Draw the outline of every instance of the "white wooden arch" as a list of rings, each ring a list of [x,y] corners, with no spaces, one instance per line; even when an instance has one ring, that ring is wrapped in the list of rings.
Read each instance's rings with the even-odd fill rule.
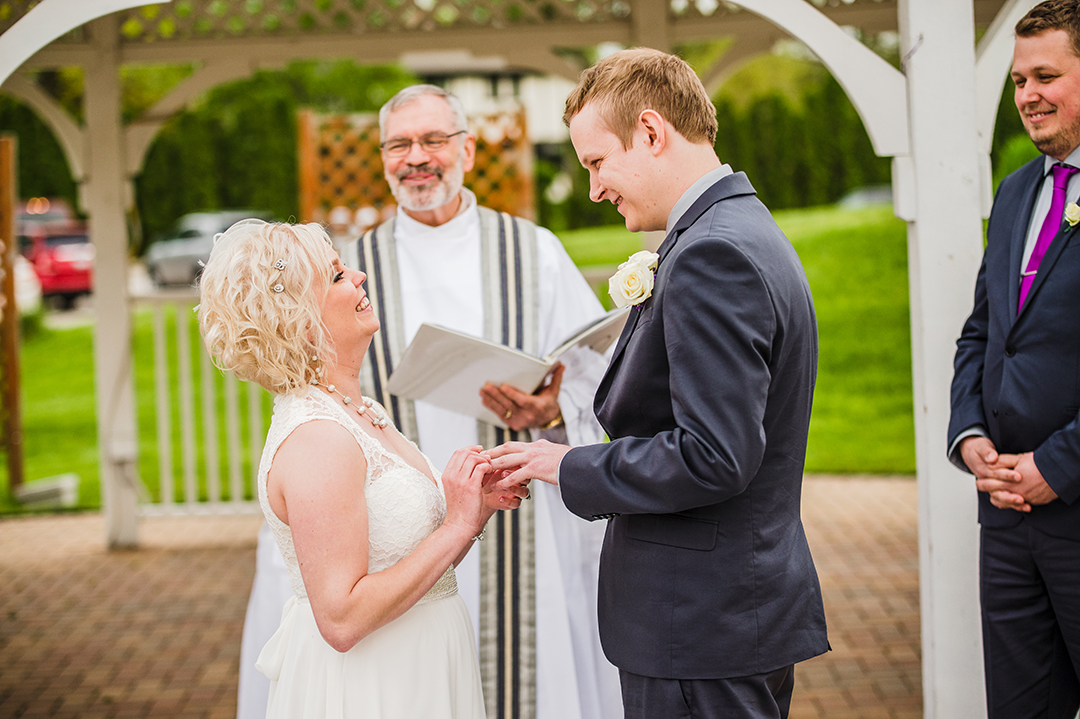
[[[85,159],[85,139],[83,130],[63,109],[59,104],[36,84],[23,75],[14,74],[3,85],[3,89],[29,106],[51,130],[59,143],[75,182],[80,184],[86,178]]]
[[[792,2],[788,0],[735,0],[737,4],[768,20],[805,44],[829,70],[844,89],[863,121],[876,153],[880,156],[908,155],[908,138],[906,88],[904,76],[880,57],[807,2]]]
[[[318,33],[273,36],[220,23],[205,38],[192,31],[165,0],[139,15],[140,0],[22,0],[23,16],[0,32],[0,84],[32,106],[55,131],[81,184],[97,250],[95,373],[101,473],[109,545],[125,546],[137,543],[134,408],[130,361],[130,320],[126,294],[126,209],[133,200],[128,179],[139,167],[162,121],[208,87],[247,75],[254,69],[312,57],[354,58],[364,63],[395,62],[406,49],[476,50],[505,57],[512,65],[573,78],[576,70],[554,50],[610,42],[667,49],[681,41],[730,35],[746,38],[712,73],[713,80],[762,47],[778,28],[807,45],[831,71],[852,100],[879,155],[893,157],[894,211],[908,223],[913,369],[919,496],[924,715],[944,719],[985,716],[978,612],[976,504],[970,479],[956,471],[943,455],[954,343],[969,308],[982,248],[981,220],[989,206],[989,150],[997,104],[1011,57],[1011,26],[1036,0],[740,0],[735,4],[705,0],[561,0],[550,4],[552,18],[522,4],[525,20],[498,25],[469,19],[470,0],[462,0],[441,17],[441,0],[369,1],[381,10],[385,27],[340,0],[295,0],[318,21],[319,7],[336,5],[345,27],[320,26]],[[128,129],[120,125],[118,68],[123,63],[199,62],[202,68]],[[24,79],[10,76],[16,69],[80,65],[85,69],[85,125],[79,129]],[[842,30],[845,25],[900,31],[903,72],[895,70]],[[173,33],[150,37],[163,17],[171,18]],[[185,6],[205,11],[210,0],[189,0]],[[976,51],[975,26],[988,28]],[[217,7],[241,4],[225,0]]]
[[[80,27],[97,18],[123,10],[148,4],[143,0],[83,0],[76,2],[61,0],[41,0],[11,27],[9,31],[4,33],[4,42],[0,44],[0,84],[42,48],[66,33]]]
[[[140,172],[147,153],[155,137],[167,120],[211,88],[221,84],[250,76],[257,69],[249,63],[221,60],[209,62],[181,83],[125,129],[125,171],[130,178]]]

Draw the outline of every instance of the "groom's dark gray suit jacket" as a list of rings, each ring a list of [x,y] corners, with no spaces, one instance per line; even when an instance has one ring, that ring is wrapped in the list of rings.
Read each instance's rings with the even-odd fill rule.
[[[817,334],[811,295],[800,261],[742,172],[719,179],[692,205],[663,242],[652,296],[632,311],[595,400],[595,412],[612,442],[570,449],[559,470],[562,498],[571,512],[588,519],[610,518],[601,558],[599,597],[600,634],[606,655],[619,669],[654,678],[723,679],[767,672],[826,652],[828,644],[820,589],[800,517],[801,483],[816,372]]]

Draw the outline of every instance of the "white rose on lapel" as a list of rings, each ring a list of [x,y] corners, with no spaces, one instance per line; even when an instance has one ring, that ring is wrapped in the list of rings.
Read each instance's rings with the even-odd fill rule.
[[[609,281],[609,294],[617,308],[621,308],[631,305],[639,304],[651,296],[654,284],[654,272],[657,266],[659,257],[655,252],[641,251],[634,254],[626,261],[619,265],[618,269]]]
[[[1064,217],[1069,226],[1072,227],[1076,225],[1080,220],[1080,207],[1074,202],[1069,202],[1065,209]]]

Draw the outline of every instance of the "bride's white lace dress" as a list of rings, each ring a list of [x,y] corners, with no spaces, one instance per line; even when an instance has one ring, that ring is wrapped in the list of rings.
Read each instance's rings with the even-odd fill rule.
[[[274,514],[267,500],[266,477],[280,444],[301,424],[318,419],[335,421],[354,435],[368,462],[365,490],[369,527],[369,573],[385,570],[406,556],[443,521],[446,512],[440,473],[428,462],[436,482],[388,451],[325,393],[312,389],[304,396],[277,396],[273,417],[258,472],[258,496],[267,521],[286,562],[294,595],[284,608],[281,625],[260,654],[257,667],[272,680],[267,719],[339,718],[404,719],[481,719],[485,717],[473,631],[465,604],[458,595],[452,566],[418,604],[393,621],[370,634],[347,652],[338,653],[320,636],[303,584],[289,527]]]

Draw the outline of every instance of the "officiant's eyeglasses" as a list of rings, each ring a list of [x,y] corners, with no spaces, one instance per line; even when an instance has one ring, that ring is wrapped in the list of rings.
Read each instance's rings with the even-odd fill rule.
[[[468,132],[466,129],[451,134],[439,133],[430,133],[416,139],[408,138],[396,138],[380,144],[380,149],[392,157],[402,157],[409,153],[413,144],[419,144],[424,151],[429,153],[438,151],[445,147],[451,138]]]

